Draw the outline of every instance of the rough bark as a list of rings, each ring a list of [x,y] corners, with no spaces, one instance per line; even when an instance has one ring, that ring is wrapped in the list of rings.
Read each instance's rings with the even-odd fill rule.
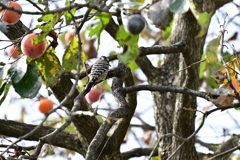
[[[36,125],[32,125],[24,123],[21,123],[9,120],[2,120],[0,119],[1,136],[2,135],[12,137],[16,137],[18,138],[30,132],[36,127],[38,127]],[[53,138],[49,144],[57,146],[66,148],[80,153],[83,154],[84,152],[81,142],[81,141],[78,140],[78,135],[76,134],[65,132],[61,132],[61,133],[57,135]],[[54,131],[54,128],[42,126],[33,134],[28,136],[25,140],[30,140],[39,141],[39,137],[42,137]]]
[[[187,13],[181,14],[176,14],[174,18],[174,24],[170,40],[170,44],[182,41],[187,45],[187,49],[179,55],[166,55],[162,66],[158,70],[158,77],[157,75],[153,78],[149,77],[149,83],[155,85],[159,84],[166,85],[176,85],[197,90],[198,84],[199,65],[196,65],[185,71],[181,72],[177,75],[170,77],[168,75],[182,69],[187,65],[200,60],[202,53],[203,46],[205,41],[205,36],[196,37],[200,30],[200,27],[191,12],[189,10]],[[194,127],[195,113],[182,109],[185,108],[189,108],[196,109],[196,98],[186,95],[165,93],[163,94],[156,92],[154,94],[153,92],[156,127],[158,138],[168,133],[174,133],[185,138],[191,135],[194,131]],[[170,138],[162,138],[159,144],[159,154],[163,160],[168,158],[171,153],[175,151],[178,146],[183,142],[175,137]],[[198,159],[197,156],[194,145],[194,139],[188,142],[177,152],[173,158],[177,160],[182,159]],[[220,7],[229,1],[204,1],[194,1],[199,12],[203,12],[214,13],[218,7]]]
[[[187,48],[179,57],[180,62],[179,65],[179,70],[183,69],[187,65],[189,65],[200,60],[204,43],[205,36],[198,38],[196,37],[200,30],[200,27],[191,12],[188,12],[182,15],[177,15],[174,26],[174,35],[170,42],[181,40],[187,44]],[[176,96],[173,123],[173,130],[172,132],[182,137],[186,138],[194,132],[195,112],[191,112],[183,109],[184,108],[189,108],[196,109],[196,98],[191,96],[181,95],[183,94],[177,94]],[[197,90],[198,85],[198,81],[199,65],[195,65],[189,69],[184,72],[180,72],[178,76],[179,76],[178,86],[184,87],[188,87],[188,88]],[[184,145],[180,151],[176,155],[173,159],[198,159],[196,151],[194,145],[195,141],[196,140],[192,139]],[[172,151],[176,150],[178,146],[183,142],[173,136],[172,141],[172,148],[171,146]],[[177,28],[181,28],[181,30]]]

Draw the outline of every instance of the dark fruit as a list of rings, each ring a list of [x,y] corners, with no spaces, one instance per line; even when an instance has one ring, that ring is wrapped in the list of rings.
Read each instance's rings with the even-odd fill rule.
[[[142,15],[138,14],[134,14],[130,16],[129,15],[127,22],[126,27],[129,33],[135,35],[139,34],[144,29],[145,25],[145,19]]]

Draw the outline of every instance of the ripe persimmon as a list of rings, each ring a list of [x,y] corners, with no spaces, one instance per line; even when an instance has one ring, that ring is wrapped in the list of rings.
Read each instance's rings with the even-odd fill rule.
[[[21,57],[20,53],[21,52],[17,50],[17,47],[12,46],[7,52],[7,54],[8,56],[13,58],[16,59],[20,58]]]
[[[17,23],[21,17],[22,14],[9,10],[3,10],[2,12],[1,10],[0,16],[2,21],[12,25],[13,24]],[[18,3],[11,1],[8,6],[11,7],[13,7],[15,9],[22,10],[22,8]]]
[[[92,103],[98,101],[100,97],[101,93],[101,91],[95,88],[92,88],[90,92],[85,96],[86,100],[88,103]]]
[[[22,40],[21,45],[21,49],[23,53],[24,54],[31,58],[37,58],[41,57],[44,53],[46,48],[46,45],[44,41],[41,42],[37,44],[33,44],[32,41],[34,38],[38,37],[38,35],[34,33],[33,33],[26,35]]]
[[[41,113],[45,113],[53,109],[53,107],[54,103],[49,99],[40,99],[38,109]]]

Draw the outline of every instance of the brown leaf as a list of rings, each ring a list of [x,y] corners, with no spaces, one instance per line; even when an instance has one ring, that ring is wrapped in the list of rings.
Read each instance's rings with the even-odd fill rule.
[[[149,145],[152,135],[153,131],[149,130],[148,131],[144,131],[144,137],[143,135],[142,139],[145,143]]]
[[[235,32],[232,37],[231,37],[226,41],[236,40],[238,35],[238,32]]]
[[[231,105],[233,101],[235,98],[233,97],[222,95],[223,96],[219,96],[217,99],[217,103],[221,105],[222,106],[226,106]]]
[[[226,78],[226,74],[225,74],[220,71],[215,71],[217,72],[213,72],[211,76],[213,77],[218,84],[222,84]]]

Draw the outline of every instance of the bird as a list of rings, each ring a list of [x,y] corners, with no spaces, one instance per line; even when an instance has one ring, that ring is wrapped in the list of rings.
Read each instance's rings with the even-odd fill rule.
[[[93,87],[98,83],[99,83],[105,80],[106,77],[109,70],[109,65],[110,67],[109,60],[107,57],[103,56],[101,56],[93,65],[91,71],[89,75],[89,80],[85,86],[85,90],[87,94],[91,89]]]

